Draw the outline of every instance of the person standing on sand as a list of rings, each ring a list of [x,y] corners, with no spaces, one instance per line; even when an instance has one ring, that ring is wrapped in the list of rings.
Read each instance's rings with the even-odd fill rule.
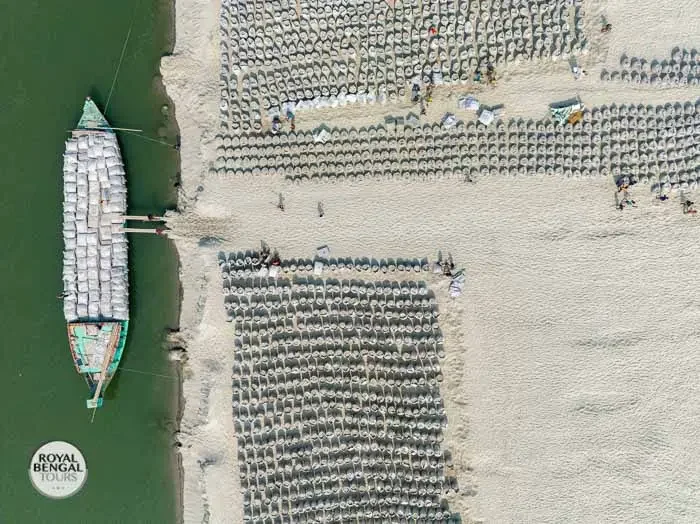
[[[285,210],[284,198],[282,194],[283,193],[279,193],[278,198],[278,202],[277,207],[280,211],[284,212]]]
[[[318,203],[317,210],[318,208],[319,217],[324,217],[324,209],[323,204],[320,200]]]
[[[282,127],[282,123],[278,115],[272,118],[272,133],[274,134],[279,133]]]
[[[412,86],[411,100],[414,104],[415,103],[419,102],[420,98],[420,87],[418,84],[414,83]]]
[[[581,69],[577,64],[572,67],[572,71],[574,75],[575,80],[578,80],[586,75],[586,74],[585,70]]]

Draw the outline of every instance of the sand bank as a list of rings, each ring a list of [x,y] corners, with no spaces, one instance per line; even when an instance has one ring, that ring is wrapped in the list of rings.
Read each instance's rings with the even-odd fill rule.
[[[487,521],[603,521],[632,515],[647,522],[679,513],[665,504],[629,503],[630,492],[641,501],[679,499],[679,507],[694,507],[686,480],[695,476],[677,475],[680,466],[699,472],[700,465],[689,457],[697,428],[692,415],[697,398],[692,381],[698,370],[691,357],[699,335],[692,324],[700,309],[689,294],[694,284],[694,269],[698,248],[692,240],[700,224],[690,223],[676,208],[651,205],[650,199],[637,196],[641,207],[628,215],[612,210],[612,191],[607,182],[565,182],[553,189],[551,180],[491,181],[480,183],[478,189],[435,183],[410,188],[371,183],[339,189],[304,187],[288,199],[284,217],[268,201],[275,182],[269,179],[232,213],[219,219],[187,217],[173,223],[183,238],[178,242],[190,261],[183,266],[184,276],[191,270],[200,286],[195,295],[201,320],[189,352],[203,376],[185,383],[189,414],[195,419],[193,433],[204,440],[193,445],[202,456],[217,449],[220,454],[236,446],[228,425],[231,418],[226,377],[234,340],[225,322],[215,251],[197,247],[202,233],[222,236],[233,249],[256,246],[262,237],[289,256],[310,256],[319,243],[329,243],[335,255],[410,256],[431,255],[437,247],[450,252],[469,274],[465,295],[457,301],[447,299],[445,289],[437,289],[446,337],[445,383],[441,387],[449,418],[446,445],[454,454],[463,493],[475,492],[453,500],[454,509]],[[237,497],[235,464],[220,456],[216,493],[224,510],[227,490],[229,503]],[[320,220],[308,203],[323,196],[327,214]],[[245,190],[246,185],[216,185],[222,195]],[[209,386],[208,420],[201,410]],[[202,205],[217,196],[204,191]],[[460,217],[444,210],[461,209]]]
[[[448,181],[425,183],[375,182],[290,186],[281,176],[228,178],[207,174],[215,155],[218,114],[218,1],[183,0],[176,3],[176,41],[174,55],[163,60],[162,69],[169,96],[175,101],[182,138],[182,212],[169,220],[182,262],[183,307],[181,321],[189,352],[183,387],[185,403],[181,427],[185,522],[241,522],[242,508],[230,396],[233,332],[225,321],[216,247],[200,246],[201,238],[217,237],[226,251],[256,248],[263,239],[287,257],[311,257],[318,245],[329,244],[335,256],[434,256],[438,249],[451,252],[468,277],[464,295],[454,301],[435,283],[447,348],[442,389],[449,421],[445,446],[452,451],[462,491],[449,502],[466,520],[500,522],[696,521],[700,516],[696,496],[700,464],[692,449],[700,430],[696,407],[700,396],[694,384],[699,368],[693,356],[700,337],[694,321],[700,314],[700,303],[692,297],[699,248],[695,240],[700,223],[682,214],[676,200],[657,206],[643,187],[631,193],[640,207],[616,212],[612,180],[586,180],[489,178],[469,186]],[[635,52],[640,26],[665,58],[673,45],[690,45],[694,17],[682,17],[671,27],[657,23],[655,3],[627,2],[630,15],[618,5],[607,14],[615,29],[606,43],[597,34],[585,64],[591,74],[576,83],[564,63],[531,64],[505,71],[497,89],[482,92],[484,103],[505,103],[508,116],[541,117],[549,103],[579,94],[588,105],[632,102],[649,104],[690,100],[700,95],[697,88],[653,89],[599,82],[597,73],[620,50]],[[367,125],[406,107],[363,106],[298,114],[298,126]],[[463,87],[438,91],[427,118],[436,119],[455,104],[452,91],[470,91]],[[286,209],[282,214],[275,206],[278,192],[285,193]],[[590,7],[591,28],[603,9],[595,3]],[[319,219],[315,204],[322,200],[326,215]]]

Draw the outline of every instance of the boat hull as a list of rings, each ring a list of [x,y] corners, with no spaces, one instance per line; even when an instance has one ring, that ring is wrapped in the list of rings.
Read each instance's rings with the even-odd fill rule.
[[[63,304],[71,352],[76,369],[86,379],[91,395],[87,402],[88,407],[95,408],[102,405],[104,392],[117,370],[125,346],[128,329],[128,243],[124,226],[126,211],[126,176],[116,135],[93,101],[88,98],[85,102],[82,115],[77,127],[66,142],[63,172],[64,191],[63,214]]]

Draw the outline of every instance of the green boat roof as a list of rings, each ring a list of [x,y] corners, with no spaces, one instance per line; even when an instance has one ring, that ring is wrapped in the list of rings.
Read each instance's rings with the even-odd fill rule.
[[[110,125],[91,98],[87,97],[84,103],[82,115],[77,125],[77,129],[110,129]]]

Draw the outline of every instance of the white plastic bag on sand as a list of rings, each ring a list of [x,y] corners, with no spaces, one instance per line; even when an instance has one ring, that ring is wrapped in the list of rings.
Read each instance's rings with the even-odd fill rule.
[[[480,107],[480,104],[476,98],[470,95],[459,97],[458,102],[458,107],[462,109],[473,111],[478,111]]]
[[[455,127],[457,123],[457,118],[451,113],[446,113],[443,118],[442,121],[443,126],[447,129],[449,129]]]
[[[465,281],[465,277],[462,271],[460,271],[452,277],[449,288],[450,295],[453,299],[461,295],[463,290]]]
[[[495,116],[493,112],[487,109],[484,109],[480,114],[478,118],[478,121],[484,125],[487,126],[491,124],[495,118]]]

